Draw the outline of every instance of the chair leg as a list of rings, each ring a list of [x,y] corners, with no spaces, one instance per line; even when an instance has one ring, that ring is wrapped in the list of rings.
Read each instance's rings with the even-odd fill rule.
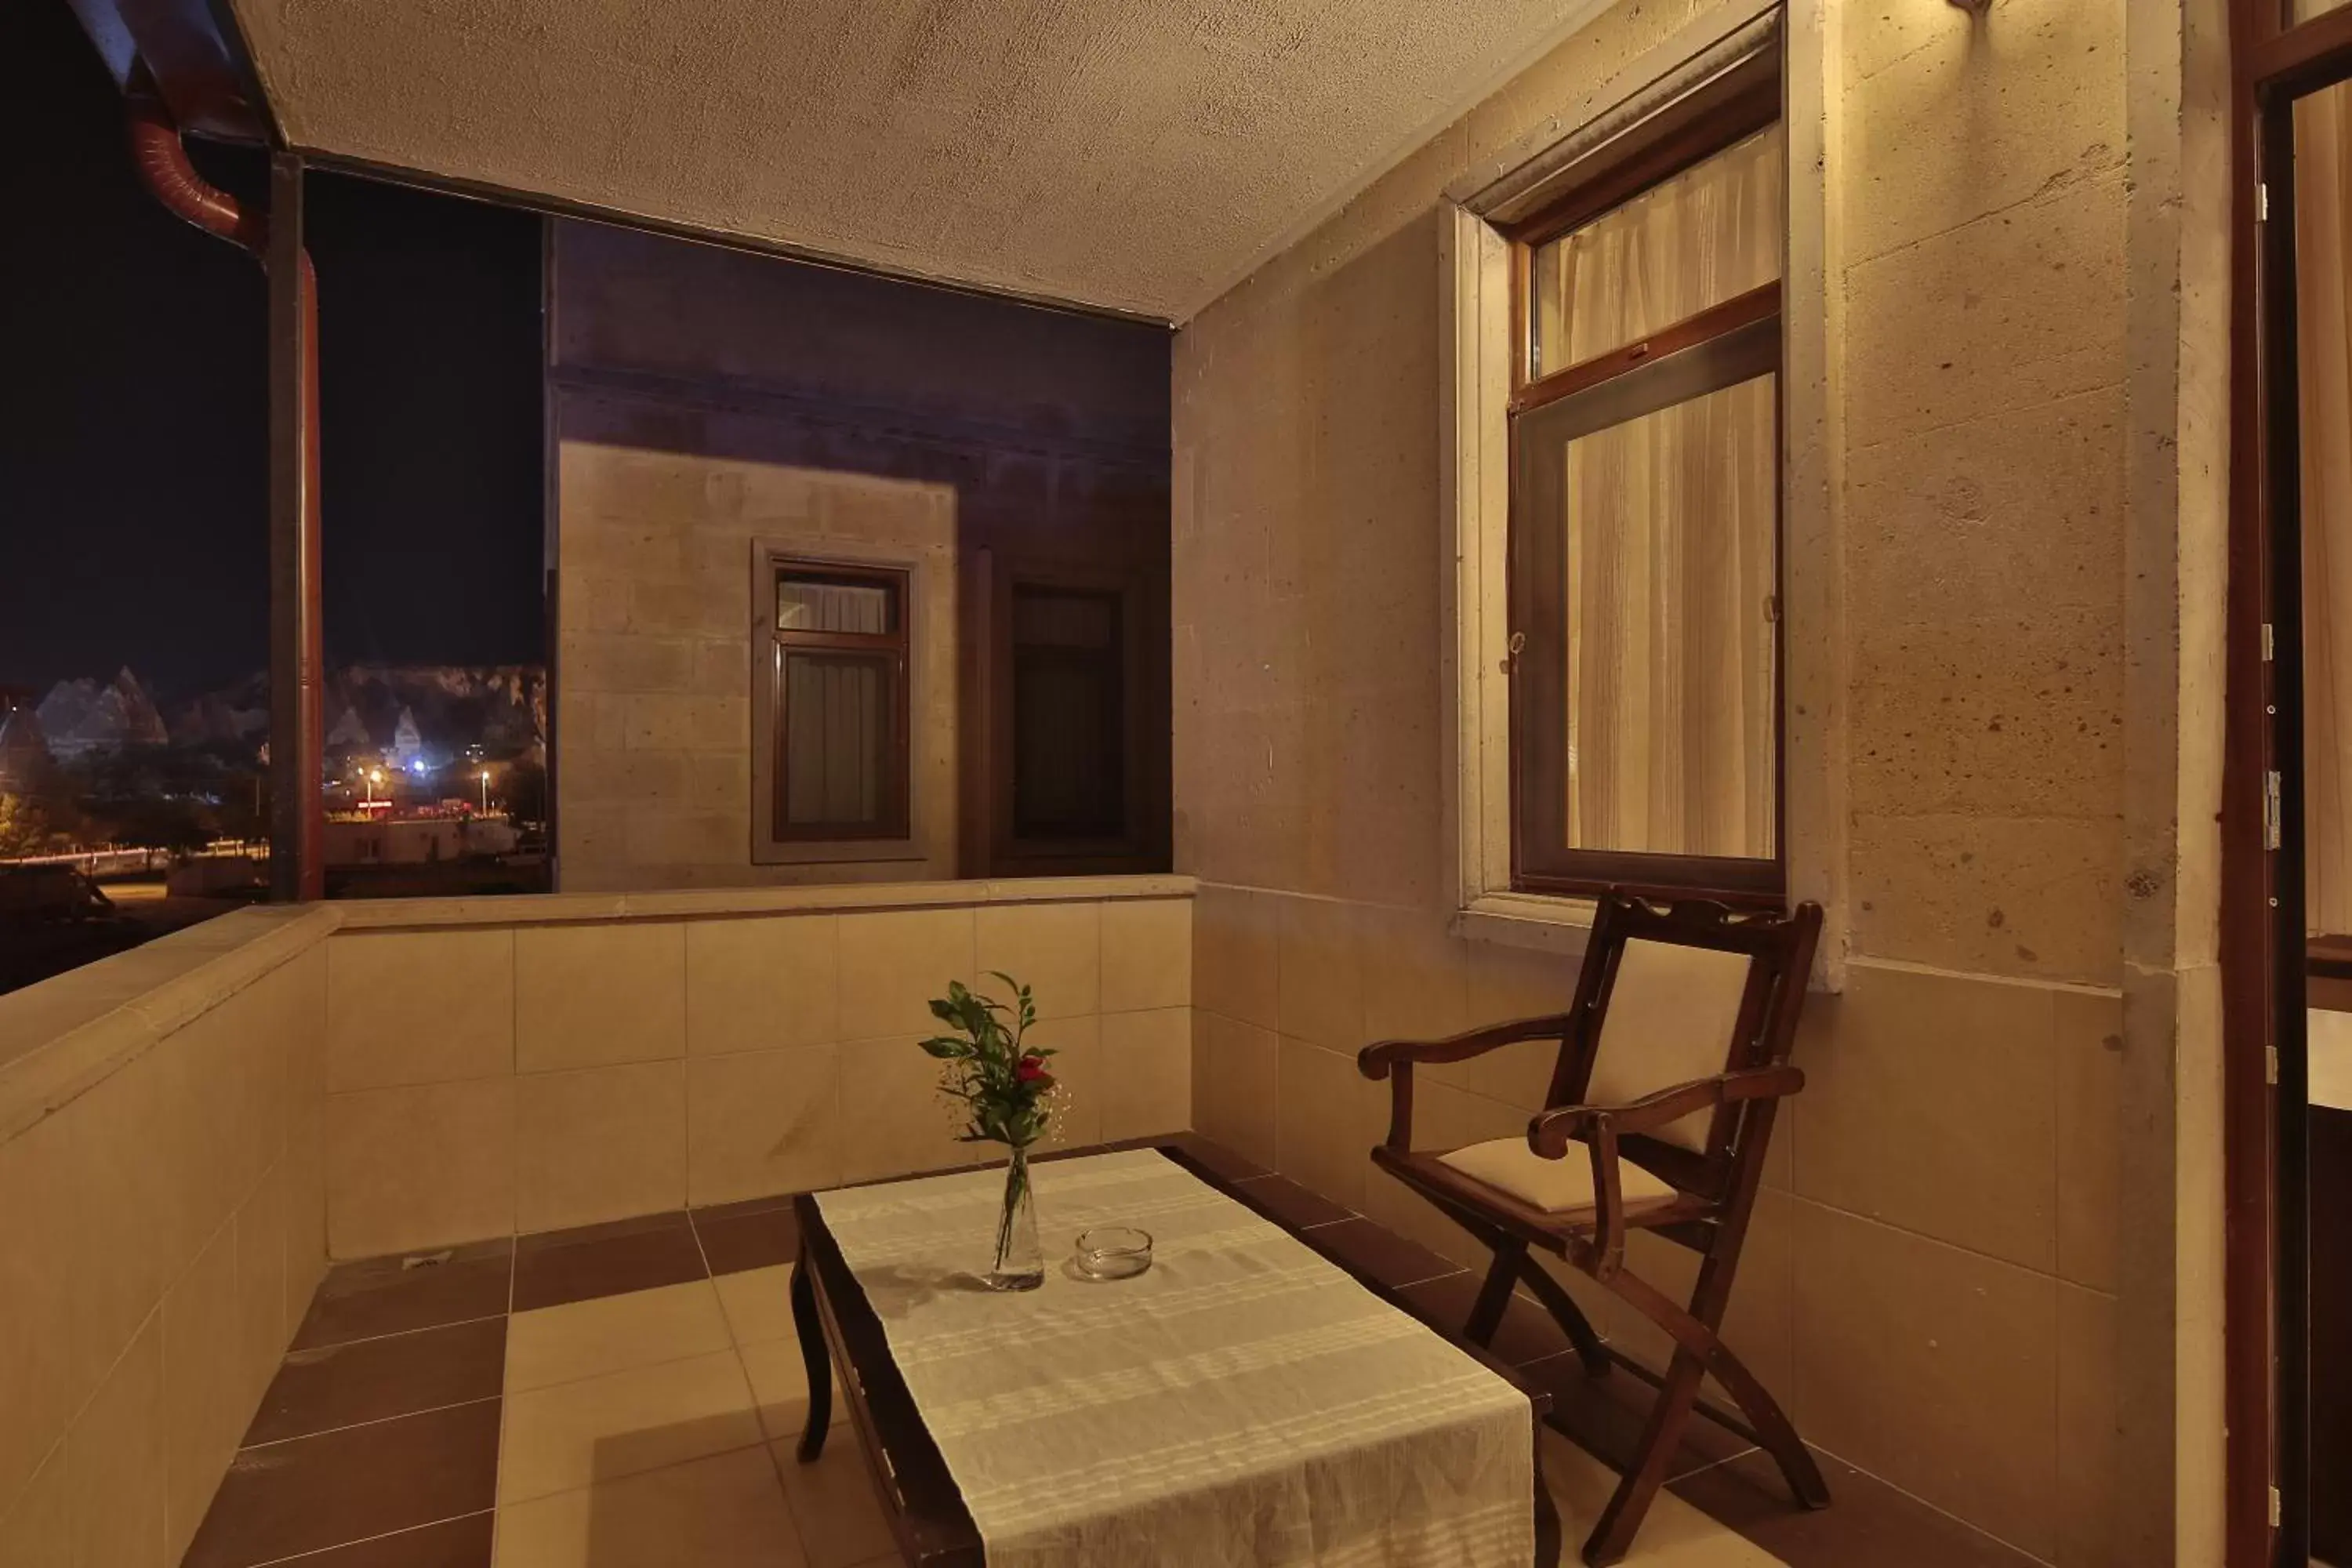
[[[1705,1368],[1698,1357],[1686,1351],[1677,1350],[1647,1421],[1633,1464],[1626,1470],[1582,1549],[1582,1560],[1591,1568],[1605,1568],[1624,1557],[1666,1475],[1667,1467],[1691,1411]]]
[[[1678,1344],[1677,1367],[1685,1354],[1696,1356],[1704,1372],[1712,1373],[1739,1405],[1765,1449],[1771,1454],[1798,1502],[1808,1510],[1826,1507],[1832,1500],[1816,1462],[1780,1405],[1739,1358],[1722,1342],[1714,1324],[1685,1310],[1634,1276],[1622,1273],[1609,1282],[1612,1289],[1670,1334]]]
[[[1508,1304],[1518,1272],[1527,1260],[1527,1243],[1507,1237],[1496,1243],[1494,1260],[1464,1329],[1464,1337],[1482,1349],[1490,1348]]]
[[[1583,1312],[1565,1287],[1532,1256],[1523,1255],[1522,1275],[1570,1340],[1588,1375],[1596,1378],[1606,1375],[1613,1363]]]

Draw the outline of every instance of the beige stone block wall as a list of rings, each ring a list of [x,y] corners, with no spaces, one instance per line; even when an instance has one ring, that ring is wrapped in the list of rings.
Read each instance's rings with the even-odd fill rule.
[[[29,1563],[174,1563],[188,1545],[325,1268],[322,1117],[327,926],[292,910],[235,914],[0,1000],[0,1560]]]
[[[1977,23],[1956,6],[1826,5],[1792,34],[1832,87],[1829,255],[1844,452],[1834,522],[1791,531],[1832,542],[1844,626],[1836,854],[1849,893],[1845,994],[1813,997],[1798,1058],[1812,1080],[1781,1126],[1728,1333],[1816,1443],[2051,1563],[2113,1563],[2120,1268],[2125,867],[2126,77],[2121,0],[2014,0]],[[1678,31],[1696,38],[1732,5],[1616,5],[1181,329],[1176,347],[1174,580],[1178,868],[1198,876],[1194,1067],[1198,1127],[1468,1263],[1464,1239],[1370,1169],[1387,1091],[1352,1077],[1351,1053],[1370,1037],[1423,1036],[1564,1005],[1574,962],[1455,938],[1442,639],[1454,548],[1440,492],[1443,200],[1500,174],[1588,93]],[[1519,1134],[1541,1094],[1549,1053],[1536,1046],[1428,1076],[1418,1125],[1429,1146]],[[1604,1300],[1596,1321],[1636,1355],[1663,1357],[1654,1335]],[[1640,1244],[1635,1266],[1680,1283],[1689,1263],[1670,1246]]]
[[[845,906],[837,890],[788,909],[790,896],[651,895],[667,916],[635,915],[618,900],[503,900],[492,908],[446,906],[450,924],[338,931],[326,950],[331,1163],[327,1215],[333,1256],[366,1257],[979,1163],[990,1150],[952,1141],[934,1065],[912,1042],[938,1030],[925,1005],[954,978],[987,990],[986,969],[1011,972],[1038,994],[1035,1041],[1062,1052],[1055,1065],[1069,1089],[1059,1139],[1077,1144],[1181,1131],[1192,1124],[1192,921],[1189,892],[1122,896],[1118,879],[1055,884],[957,884],[923,889],[928,902],[893,908],[881,889]],[[387,923],[405,912],[390,903],[374,907]]]
[[[712,455],[690,455],[567,438],[560,443],[561,552],[556,741],[560,876],[566,890],[940,879],[956,874],[957,497],[952,486]],[[929,858],[793,865],[753,864],[751,661],[769,608],[752,603],[751,550],[757,540],[804,542],[809,549],[886,546],[926,565],[916,605],[919,709],[911,714],[919,827]]]

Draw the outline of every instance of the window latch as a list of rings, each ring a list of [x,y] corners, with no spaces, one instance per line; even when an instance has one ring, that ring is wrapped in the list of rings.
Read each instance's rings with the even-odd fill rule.
[[[1517,661],[1526,644],[1526,635],[1520,631],[1512,631],[1507,642],[1507,657],[1497,667],[1506,675],[1515,673]]]

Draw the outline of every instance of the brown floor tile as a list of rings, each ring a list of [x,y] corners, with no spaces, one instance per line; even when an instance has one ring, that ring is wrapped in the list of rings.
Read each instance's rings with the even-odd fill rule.
[[[1459,1266],[1368,1219],[1354,1218],[1316,1227],[1311,1234],[1312,1245],[1336,1258],[1341,1263],[1392,1289],[1462,1272]]]
[[[1298,1184],[1280,1175],[1264,1175],[1239,1182],[1234,1188],[1244,1202],[1262,1211],[1280,1224],[1294,1230],[1333,1223],[1355,1217],[1351,1212]]]
[[[334,1549],[299,1560],[293,1568],[491,1568],[496,1515],[484,1512]]]
[[[522,1237],[516,1242],[513,1310],[521,1311],[708,1278],[708,1271],[693,1226],[683,1210],[672,1213]]]
[[[499,1395],[509,1320],[501,1316],[446,1327],[290,1352],[270,1385],[244,1440],[249,1447]]]
[[[1513,1297],[1491,1347],[1493,1353],[1510,1366],[1522,1366],[1573,1350],[1565,1333],[1540,1305],[1521,1296]],[[1399,1292],[1402,1303],[1417,1316],[1450,1337],[1460,1336],[1483,1280],[1483,1274],[1464,1271],[1408,1287]]]
[[[1160,1144],[1178,1149],[1207,1169],[1229,1182],[1238,1182],[1271,1174],[1266,1169],[1222,1144],[1195,1133],[1184,1132],[1156,1141]]]
[[[499,1239],[455,1248],[444,1261],[404,1268],[398,1258],[337,1265],[320,1286],[292,1346],[308,1349],[503,1314],[508,1309],[513,1244]]]
[[[740,1215],[720,1215],[713,1211],[698,1211],[694,1216],[695,1228],[711,1275],[719,1276],[796,1261],[800,1234],[796,1214],[788,1206]]]
[[[498,1478],[500,1401],[488,1400],[241,1451],[222,1483],[182,1568],[243,1568],[475,1513],[494,1507]]]
[[[1670,1483],[1671,1491],[1788,1564],[1790,1568],[1879,1568],[1898,1563],[1905,1568],[2032,1568],[2034,1560],[1884,1483],[1816,1451],[1833,1501],[1828,1509],[1815,1511],[1798,1508],[1772,1460],[1759,1450],[1733,1460]]]

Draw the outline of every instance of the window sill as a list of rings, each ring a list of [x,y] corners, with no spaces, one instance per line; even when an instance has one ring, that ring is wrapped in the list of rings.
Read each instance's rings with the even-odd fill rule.
[[[1494,892],[1475,897],[1454,915],[1452,933],[1467,940],[1533,950],[1571,958],[1581,957],[1587,946],[1596,908],[1591,900],[1511,892]]]

